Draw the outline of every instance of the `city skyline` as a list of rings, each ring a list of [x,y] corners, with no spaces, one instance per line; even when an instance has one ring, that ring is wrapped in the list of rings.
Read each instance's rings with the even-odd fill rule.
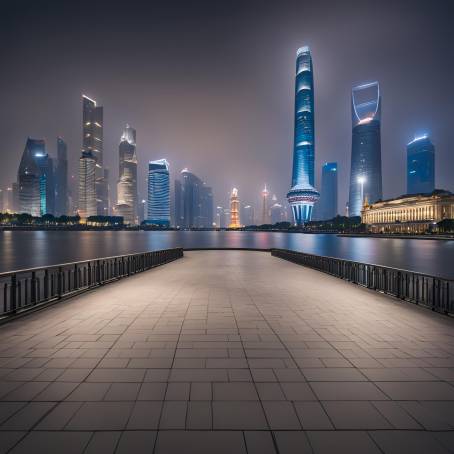
[[[26,137],[45,137],[49,154],[56,156],[54,137],[61,136],[68,144],[69,172],[77,177],[77,161],[80,154],[79,101],[82,92],[104,106],[104,159],[110,171],[111,201],[116,201],[117,137],[126,122],[133,123],[141,135],[138,142],[140,197],[146,197],[145,177],[147,161],[163,156],[170,160],[172,173],[187,166],[197,174],[210,178],[216,204],[227,206],[229,188],[237,186],[246,200],[258,209],[260,205],[260,187],[265,180],[282,201],[288,188],[288,176],[291,165],[293,60],[295,48],[309,43],[315,61],[316,187],[320,189],[321,165],[328,161],[339,161],[339,213],[343,213],[348,194],[351,142],[349,94],[352,86],[363,81],[378,80],[385,100],[382,111],[383,198],[387,198],[406,193],[406,145],[416,134],[429,133],[437,150],[437,187],[453,190],[449,161],[450,144],[453,140],[446,107],[453,87],[443,82],[453,71],[451,63],[442,58],[446,43],[431,35],[419,39],[408,26],[405,38],[395,27],[385,41],[372,32],[366,44],[351,41],[353,36],[340,37],[335,46],[316,28],[323,16],[322,8],[312,8],[303,34],[289,15],[305,9],[290,2],[287,8],[277,9],[270,7],[261,10],[255,28],[267,51],[259,56],[253,52],[255,42],[241,20],[238,41],[244,45],[244,52],[228,47],[227,58],[234,65],[235,71],[227,86],[232,98],[226,103],[224,97],[213,92],[213,83],[219,73],[215,67],[210,74],[206,69],[209,54],[219,64],[218,56],[204,40],[204,33],[184,44],[187,50],[200,46],[200,57],[187,66],[191,77],[180,88],[171,76],[167,81],[165,65],[177,44],[164,33],[163,40],[169,44],[169,53],[154,49],[159,77],[153,75],[144,87],[144,79],[124,69],[117,78],[107,74],[111,63],[106,53],[101,53],[96,72],[82,76],[76,69],[74,77],[67,73],[64,83],[52,80],[52,96],[40,97],[49,93],[46,72],[37,80],[18,70],[19,62],[12,60],[15,77],[22,81],[24,88],[10,99],[9,89],[5,97],[5,109],[9,114],[0,125],[6,129],[5,164],[0,171],[0,187],[5,190],[14,181]],[[395,25],[405,13],[406,20],[416,25],[424,19],[428,27],[439,27],[444,24],[442,15],[436,11],[424,12],[420,3],[412,1],[409,13],[403,6],[396,7],[391,14],[381,7],[361,12],[361,21],[349,2],[343,9],[334,8],[337,17],[361,29],[369,14]],[[423,54],[435,70],[443,63],[443,74],[429,75],[424,94],[417,87],[422,85],[416,55]],[[211,19],[221,28],[217,33],[210,27],[206,33],[214,33],[221,41],[221,49],[226,50],[226,29],[220,10],[204,12],[203,20]],[[68,25],[69,46],[76,50],[65,58],[65,68],[77,69],[79,44],[75,40],[77,33]],[[286,32],[273,44],[263,28],[272,18],[287,25]],[[28,55],[33,60],[42,52],[30,43],[16,42],[12,48],[18,55]],[[184,8],[173,11],[177,24],[171,25],[162,7],[163,25],[170,27],[181,25],[191,31],[189,20],[183,17]],[[237,11],[227,14],[227,18],[247,16],[250,6],[238,6]],[[12,7],[8,12],[11,22],[17,24],[19,12]],[[137,57],[143,54],[143,45],[133,38],[129,38],[136,45]],[[170,111],[175,115],[176,125],[169,131]],[[250,78],[253,65],[255,74],[260,73],[259,81]],[[141,89],[123,90],[126,82]],[[134,13],[142,12],[146,18],[149,11],[143,6]],[[11,84],[8,71],[0,77]],[[114,9],[107,14],[115,18],[120,13]],[[333,55],[342,46],[342,59]],[[42,12],[32,7],[32,12],[41,18]],[[177,97],[184,94],[184,103],[177,102]],[[56,52],[57,43],[51,45],[50,52]],[[200,84],[193,78],[203,74]],[[407,46],[411,39],[417,50]],[[143,23],[139,21],[136,29],[140,31]],[[200,12],[199,5],[190,15]],[[147,75],[150,67],[146,66],[142,68]],[[181,110],[175,111],[176,102]],[[57,8],[53,14],[63,12]]]

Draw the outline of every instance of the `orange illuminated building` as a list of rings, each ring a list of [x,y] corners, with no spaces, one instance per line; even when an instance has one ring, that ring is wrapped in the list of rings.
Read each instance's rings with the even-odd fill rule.
[[[241,227],[239,214],[240,204],[238,196],[238,190],[235,188],[233,188],[230,198],[230,221],[229,228],[239,228]]]

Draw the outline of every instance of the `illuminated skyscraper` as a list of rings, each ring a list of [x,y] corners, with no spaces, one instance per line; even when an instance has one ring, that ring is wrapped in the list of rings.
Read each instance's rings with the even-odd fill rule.
[[[233,188],[230,198],[230,219],[229,228],[239,228],[241,227],[240,220],[240,215],[239,211],[240,207],[240,204],[238,196],[238,192],[237,188]]]
[[[264,188],[261,193],[262,203],[262,207],[260,223],[261,225],[269,223],[269,213],[268,202],[269,192],[265,184]]]
[[[19,191],[22,195],[22,202],[25,196],[29,200],[30,192],[26,189],[32,180],[30,170],[32,167],[29,161],[32,159],[38,169],[39,185],[39,215],[50,214],[54,214],[55,188],[53,174],[53,162],[46,151],[45,141],[41,139],[36,139],[28,138],[27,140],[18,175]],[[23,210],[28,205],[27,210],[31,209],[29,202],[20,204]],[[24,172],[29,172],[29,177],[26,176]],[[28,183],[24,183],[27,179]],[[28,193],[27,197],[24,193]],[[31,213],[29,211],[24,212]]]
[[[89,152],[95,160],[96,166],[96,171],[95,175],[96,181],[96,193],[97,215],[109,215],[109,188],[103,164],[103,106],[97,106],[96,101],[84,95],[82,96],[83,112],[83,127],[82,152]]]
[[[26,144],[21,160],[18,172],[19,213],[27,213],[33,216],[40,216],[41,212],[40,181],[40,176],[41,172],[34,157],[34,152],[36,152],[34,140],[29,138]]]
[[[359,216],[366,196],[369,203],[373,203],[382,198],[381,144],[381,97],[378,81],[362,85],[352,88],[352,142],[349,199],[349,216]]]
[[[147,223],[168,227],[170,224],[170,189],[169,166],[168,162],[164,159],[149,162],[148,179],[148,198]]]
[[[136,130],[127,125],[122,135],[119,147],[119,179],[117,185],[117,198],[116,215],[123,216],[125,224],[137,224],[138,220],[137,171],[136,142]]]
[[[79,159],[79,194],[78,213],[81,218],[86,218],[89,216],[93,216],[97,215],[96,190],[96,160],[90,151],[83,151],[82,155]]]
[[[338,201],[338,169],[337,162],[327,162],[322,167],[321,196],[317,208],[317,218],[321,220],[328,220],[334,218],[338,213],[337,209]]]
[[[59,136],[57,139],[57,162],[55,174],[55,214],[60,216],[68,214],[68,171],[67,148],[66,142]]]
[[[313,207],[319,198],[319,194],[314,187],[315,132],[314,127],[314,92],[312,59],[309,48],[305,46],[297,50],[295,92],[295,116],[293,161],[292,186],[287,195],[288,201],[292,209],[295,225],[302,225],[311,219]]]
[[[417,137],[407,145],[407,194],[432,193],[435,189],[435,150],[434,146],[427,135],[422,135],[424,136]]]

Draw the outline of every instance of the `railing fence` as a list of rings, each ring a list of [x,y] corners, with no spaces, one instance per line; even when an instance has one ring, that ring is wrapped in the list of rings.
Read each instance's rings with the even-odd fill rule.
[[[73,294],[96,287],[127,276],[142,272],[177,259],[183,256],[183,248],[171,249],[97,259],[52,266],[36,268],[4,273],[0,273],[0,317],[9,316],[48,302],[54,301]]]
[[[292,262],[318,270],[357,284],[413,303],[425,306],[435,311],[447,314],[454,314],[454,281],[411,271],[397,269],[378,265],[361,263],[337,258],[327,257],[280,249],[272,249],[272,255]]]

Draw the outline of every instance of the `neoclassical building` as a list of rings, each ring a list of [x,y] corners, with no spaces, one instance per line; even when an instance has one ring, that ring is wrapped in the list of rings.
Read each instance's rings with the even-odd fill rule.
[[[436,229],[436,224],[444,219],[454,219],[454,194],[448,191],[437,190],[430,194],[422,194],[406,195],[393,199],[377,202],[370,205],[366,200],[361,213],[362,222],[367,225],[368,231],[374,233],[423,233],[427,231]]]

